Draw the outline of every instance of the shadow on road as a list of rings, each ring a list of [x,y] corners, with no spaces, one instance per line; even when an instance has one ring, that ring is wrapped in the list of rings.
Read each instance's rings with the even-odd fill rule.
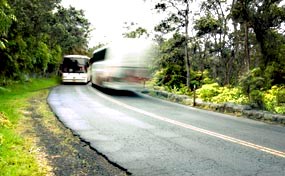
[[[119,96],[134,97],[139,97],[141,96],[136,93],[132,91],[124,90],[118,90],[109,88],[105,88],[98,86],[94,84],[92,84],[92,88],[93,87],[99,91],[105,94],[106,94],[114,96]]]
[[[86,83],[74,82],[61,82],[62,85],[88,85]]]

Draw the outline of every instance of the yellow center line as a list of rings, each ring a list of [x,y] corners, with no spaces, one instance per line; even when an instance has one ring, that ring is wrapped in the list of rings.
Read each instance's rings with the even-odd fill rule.
[[[280,151],[262,146],[255,144],[242,140],[228,136],[218,133],[207,130],[197,127],[187,124],[174,120],[164,117],[148,112],[126,104],[111,98],[101,93],[98,93],[99,96],[112,102],[130,110],[134,111],[153,118],[166,122],[182,127],[206,134],[212,136],[228,141],[245,146],[261,151],[272,154],[273,155],[285,158],[285,152]]]

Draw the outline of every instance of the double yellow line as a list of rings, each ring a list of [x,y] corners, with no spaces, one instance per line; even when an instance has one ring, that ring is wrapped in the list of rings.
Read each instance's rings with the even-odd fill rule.
[[[272,154],[273,155],[285,158],[285,152],[280,151],[262,146],[255,144],[242,140],[228,136],[218,133],[207,130],[200,128],[187,124],[174,120],[164,117],[148,112],[126,104],[111,98],[103,94],[98,92],[98,95],[103,98],[108,100],[123,107],[128,109],[159,120],[166,122],[195,131],[215,137],[228,141],[238,144],[255,149],[261,151]]]

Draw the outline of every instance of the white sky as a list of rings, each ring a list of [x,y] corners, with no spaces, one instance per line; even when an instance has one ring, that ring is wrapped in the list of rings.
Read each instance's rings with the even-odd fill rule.
[[[125,22],[133,22],[138,23],[137,27],[138,26],[145,28],[150,32],[153,28],[163,17],[163,15],[159,15],[153,10],[154,6],[151,0],[146,0],[147,3],[142,0],[62,0],[63,6],[67,7],[70,5],[77,9],[81,9],[85,11],[85,16],[89,21],[95,30],[91,34],[91,38],[89,42],[89,47],[93,47],[100,43],[105,43],[110,41],[114,38],[121,37],[123,33],[128,31],[123,28]],[[193,11],[199,11],[197,5],[191,6]],[[194,0],[195,4],[200,2],[203,0]],[[284,5],[285,1],[282,1],[281,4]]]
[[[62,0],[62,6],[67,7],[70,5],[77,9],[81,9],[85,11],[85,17],[91,22],[92,28],[96,28],[91,34],[91,38],[89,42],[90,47],[94,46],[101,42],[102,43],[108,42],[114,38],[122,35],[122,33],[127,32],[123,27],[125,22],[133,22],[138,23],[138,26],[151,30],[156,23],[157,25],[159,17],[155,12],[151,10],[154,6],[141,0]]]

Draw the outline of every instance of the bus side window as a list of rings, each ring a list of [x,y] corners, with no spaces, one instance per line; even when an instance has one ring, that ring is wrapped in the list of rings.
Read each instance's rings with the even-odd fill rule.
[[[105,56],[106,54],[107,48],[104,49],[98,52],[93,54],[92,58],[90,60],[90,64],[95,63],[93,62],[104,61],[105,60]]]

